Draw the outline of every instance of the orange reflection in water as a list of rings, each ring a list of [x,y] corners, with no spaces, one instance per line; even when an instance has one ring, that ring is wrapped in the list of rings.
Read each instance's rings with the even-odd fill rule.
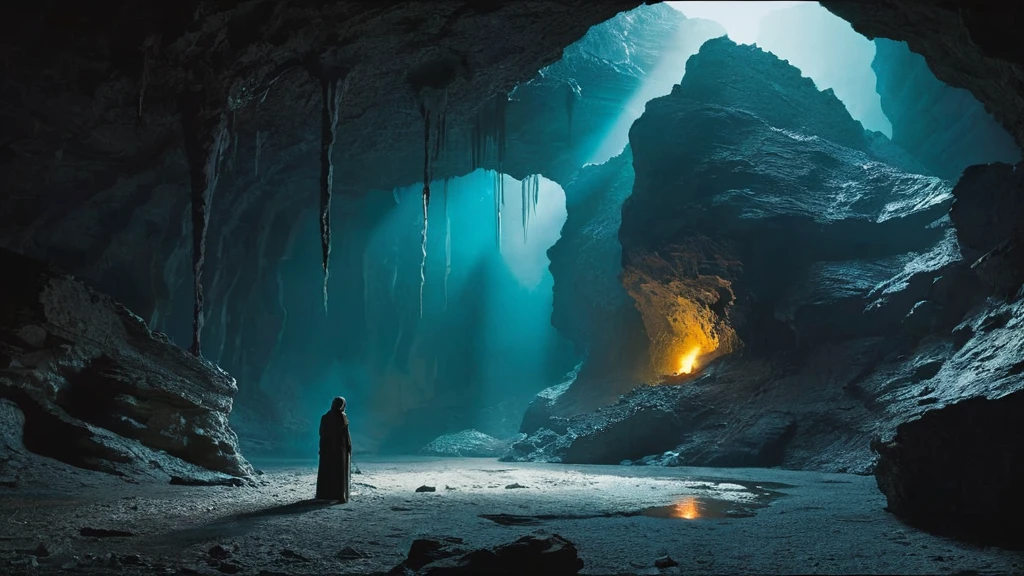
[[[686,497],[673,504],[671,509],[672,517],[686,519],[695,519],[700,518],[700,510],[697,499],[691,496],[690,497]]]

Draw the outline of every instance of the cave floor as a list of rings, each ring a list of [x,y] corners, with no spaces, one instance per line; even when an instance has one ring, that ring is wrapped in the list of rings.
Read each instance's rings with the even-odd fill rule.
[[[501,463],[490,459],[421,459],[355,460],[362,472],[354,476],[352,501],[345,506],[313,502],[315,467],[309,462],[256,462],[264,471],[256,487],[197,487],[131,483],[93,473],[62,478],[58,489],[36,485],[0,492],[0,573],[123,573],[360,574],[385,572],[403,560],[414,538],[460,537],[466,550],[506,543],[530,533],[558,533],[576,544],[588,574],[809,573],[941,574],[968,571],[1003,574],[1024,572],[1024,554],[968,545],[922,533],[904,525],[883,510],[885,502],[872,477],[762,469],[662,468]],[[82,528],[127,531],[131,536],[82,537]],[[680,565],[657,569],[654,560],[668,553]],[[422,485],[436,487],[436,492],[415,492]]]

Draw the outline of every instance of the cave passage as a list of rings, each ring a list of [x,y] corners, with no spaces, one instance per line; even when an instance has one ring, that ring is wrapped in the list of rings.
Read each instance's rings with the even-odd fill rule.
[[[11,122],[0,156],[0,408],[0,573],[446,574],[1021,573],[1024,536],[1008,529],[1024,515],[1024,224],[1024,56],[1014,43],[1024,12],[983,10],[968,0],[701,2],[578,1],[385,3],[189,2],[174,7],[116,0],[54,12],[45,2],[0,41],[11,53],[0,109]],[[320,416],[343,395],[353,443],[350,502],[315,501]]]
[[[416,453],[437,436],[471,429],[500,439],[515,436],[525,406],[535,393],[561,378],[578,361],[563,338],[551,327],[552,283],[546,252],[557,240],[566,215],[564,194],[558,185],[542,177],[527,178],[524,183],[482,168],[463,177],[430,183],[434,193],[429,207],[430,233],[427,238],[425,266],[419,249],[422,212],[418,185],[355,199],[336,209],[335,222],[360,222],[358,226],[340,224],[335,281],[330,288],[330,300],[337,303],[326,320],[316,311],[309,290],[315,276],[306,264],[317,247],[308,231],[299,234],[279,273],[281,311],[288,317],[265,381],[266,390],[280,391],[283,378],[289,392],[274,405],[281,411],[269,417],[295,423],[292,435],[269,436],[248,403],[240,401],[232,415],[243,445],[256,449],[278,443],[270,452],[277,457],[303,458],[315,455],[315,425],[329,397],[346,396],[358,453]],[[504,216],[500,246],[495,241],[496,205]],[[498,197],[504,187],[504,205]]]

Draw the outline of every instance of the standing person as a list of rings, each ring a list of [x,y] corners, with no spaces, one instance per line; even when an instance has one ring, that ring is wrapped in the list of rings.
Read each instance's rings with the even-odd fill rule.
[[[332,403],[331,409],[322,416],[320,426],[319,464],[316,491],[316,499],[335,500],[341,503],[348,503],[350,495],[350,472],[352,445],[347,414],[345,413],[346,403],[344,397],[335,397]]]

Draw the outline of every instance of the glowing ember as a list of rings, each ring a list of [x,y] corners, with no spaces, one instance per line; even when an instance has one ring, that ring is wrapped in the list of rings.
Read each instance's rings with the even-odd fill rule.
[[[692,373],[694,369],[698,367],[697,362],[698,357],[701,351],[701,349],[698,345],[682,356],[680,363],[679,374],[688,374]]]
[[[686,497],[681,500],[673,504],[671,512],[673,517],[685,519],[696,519],[700,517],[700,509],[697,500],[693,497]]]

